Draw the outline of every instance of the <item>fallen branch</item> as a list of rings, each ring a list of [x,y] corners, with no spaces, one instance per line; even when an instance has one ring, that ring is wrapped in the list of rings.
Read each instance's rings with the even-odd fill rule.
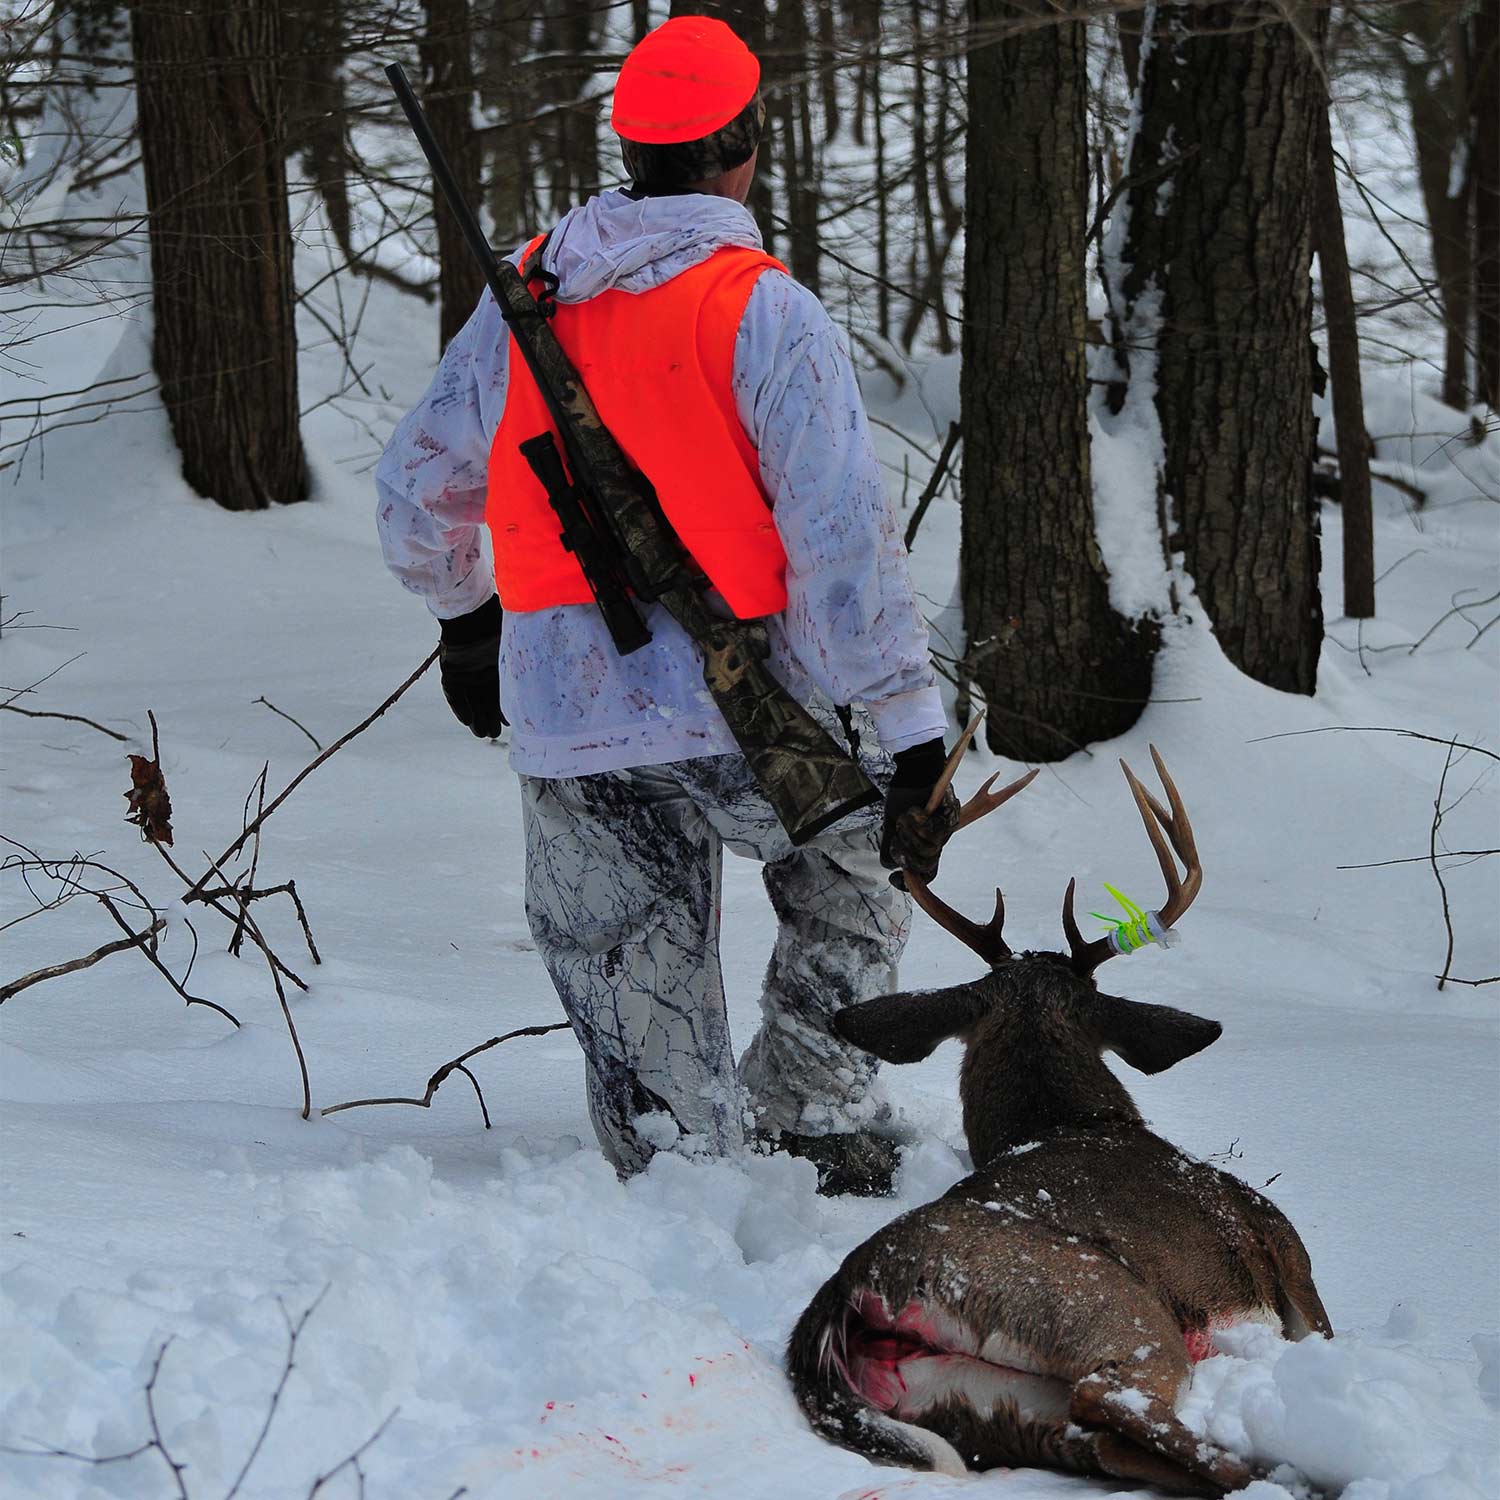
[[[130,737],[83,716],[60,712],[35,710],[20,707],[10,703],[0,704],[1,709],[34,718],[44,718],[83,723],[109,736],[119,742],[128,743]]]
[[[478,1098],[486,1130],[492,1126],[479,1083],[465,1065],[473,1057],[500,1044],[519,1037],[539,1036],[568,1028],[567,1022],[522,1028],[494,1037],[441,1066],[429,1079],[423,1097],[386,1097],[355,1100],[322,1108],[319,1115],[326,1116],[348,1109],[378,1105],[408,1105],[429,1109],[437,1089],[455,1071],[461,1071],[471,1082]]]
[[[150,927],[139,933],[133,933],[127,938],[103,945],[90,953],[66,962],[36,970],[0,988],[0,1004],[37,983],[90,967],[107,957],[139,946],[142,939],[158,932],[167,925],[165,918],[158,918]]]

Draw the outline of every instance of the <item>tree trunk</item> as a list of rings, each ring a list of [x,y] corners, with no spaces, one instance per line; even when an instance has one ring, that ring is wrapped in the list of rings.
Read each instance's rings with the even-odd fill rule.
[[[322,197],[331,231],[347,262],[356,259],[351,236],[351,213],[348,181],[350,169],[343,84],[340,68],[344,44],[344,0],[325,0],[325,4],[298,11],[296,48],[286,59],[283,74],[288,143],[302,154],[302,166]]]
[[[480,32],[483,64],[479,83],[486,108],[496,116],[498,128],[487,135],[489,179],[487,197],[497,250],[503,255],[533,232],[535,225],[531,155],[531,86],[525,60],[530,48],[532,0],[491,0],[486,26]]]
[[[811,102],[805,74],[809,37],[804,0],[777,0],[774,15],[773,48],[777,63],[779,90],[771,105],[768,127],[774,121],[775,146],[785,190],[788,250],[787,263],[792,275],[816,294],[820,289],[820,252],[817,221],[818,187],[810,118]]]
[[[306,497],[305,461],[298,426],[295,302],[278,69],[282,46],[279,0],[203,0],[187,11],[137,1],[131,16],[154,294],[154,364],[188,484],[230,510],[257,509]]]
[[[1129,194],[1124,295],[1134,378],[1146,351],[1156,351],[1156,401],[1163,437],[1163,511],[1181,533],[1168,539],[1172,551],[1180,549],[1225,654],[1239,669],[1272,687],[1312,694],[1322,634],[1317,516],[1311,485],[1315,453],[1310,235],[1315,124],[1322,97],[1316,58],[1283,15],[1286,0],[1147,6],[1138,129],[1128,171],[1140,184]]]
[[[1473,266],[1470,241],[1468,164],[1469,94],[1463,31],[1455,9],[1414,7],[1410,14],[1411,31],[1424,53],[1417,60],[1399,51],[1417,151],[1418,175],[1426,210],[1445,335],[1442,400],[1459,411],[1468,405],[1468,344]]]
[[[967,218],[961,400],[964,442],[961,579],[968,671],[990,705],[985,734],[990,748],[1018,760],[1059,760],[1089,741],[1120,735],[1139,717],[1151,686],[1151,640],[1114,613],[1094,531],[1085,369],[1086,23],[1026,24],[1052,14],[1049,0],[971,0],[970,23],[1002,34],[973,47],[968,57]]]
[[[480,149],[471,114],[474,90],[469,0],[425,0],[426,26],[418,45],[424,79],[423,102],[434,136],[451,166],[457,185],[472,208],[480,203]],[[484,288],[483,274],[467,246],[457,221],[435,183],[432,190],[439,262],[440,351],[470,317]]]
[[[1315,153],[1314,241],[1319,261],[1328,344],[1331,397],[1340,473],[1340,505],[1342,514],[1344,614],[1350,618],[1365,619],[1375,615],[1374,548],[1370,464],[1371,446],[1364,420],[1358,332],[1330,131],[1330,101],[1325,92],[1317,110]]]
[[[1474,194],[1475,259],[1474,273],[1477,338],[1478,396],[1494,410],[1500,410],[1500,123],[1500,8],[1500,0],[1481,0],[1470,19],[1472,171]]]

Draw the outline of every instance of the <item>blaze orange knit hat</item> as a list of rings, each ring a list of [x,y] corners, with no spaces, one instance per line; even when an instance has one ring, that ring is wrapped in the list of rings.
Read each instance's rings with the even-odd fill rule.
[[[758,60],[725,22],[697,15],[673,18],[649,33],[630,51],[621,68],[613,97],[611,124],[616,134],[627,140],[653,146],[697,141],[716,132],[739,116],[756,94],[761,73]]]

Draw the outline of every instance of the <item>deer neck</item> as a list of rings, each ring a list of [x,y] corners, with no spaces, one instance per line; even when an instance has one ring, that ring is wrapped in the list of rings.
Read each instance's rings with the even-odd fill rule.
[[[1062,1133],[1098,1131],[1143,1123],[1126,1089],[1104,1063],[1097,1045],[1068,1027],[1006,1025],[1003,1018],[993,1018],[968,1039],[960,1080],[964,1127],[975,1169],[980,1169],[1020,1145]]]

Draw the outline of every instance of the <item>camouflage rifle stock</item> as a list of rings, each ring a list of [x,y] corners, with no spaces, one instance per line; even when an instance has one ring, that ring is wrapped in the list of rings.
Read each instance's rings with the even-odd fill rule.
[[[602,421],[579,376],[516,268],[495,256],[454,179],[400,64],[391,64],[386,73],[501,312],[543,396],[559,434],[588,520],[606,542],[637,599],[660,602],[702,651],[704,681],[760,786],[793,844],[801,844],[846,815],[880,799],[880,793],[859,766],[767,670],[768,640],[763,620],[721,619],[708,608],[703,578],[670,525],[648,480],[632,467]]]

